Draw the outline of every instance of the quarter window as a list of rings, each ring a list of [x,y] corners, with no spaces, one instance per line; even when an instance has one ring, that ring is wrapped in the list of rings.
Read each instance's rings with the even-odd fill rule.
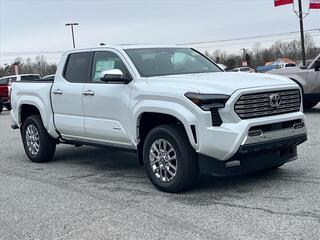
[[[79,53],[74,53],[70,54],[68,59],[66,69],[65,67],[65,72],[64,76],[69,82],[74,83],[82,83],[86,82],[89,64],[90,62],[90,53],[88,52],[83,52]]]

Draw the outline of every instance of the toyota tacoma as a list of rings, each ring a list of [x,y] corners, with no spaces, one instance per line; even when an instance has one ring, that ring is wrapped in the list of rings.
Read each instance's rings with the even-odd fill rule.
[[[104,146],[136,152],[152,183],[160,190],[170,192],[180,192],[190,189],[197,181],[199,172],[221,176],[231,175],[278,167],[297,158],[297,146],[307,139],[302,103],[301,91],[298,85],[286,77],[273,75],[223,72],[216,64],[194,49],[174,46],[146,46],[120,45],[114,46],[69,51],[63,54],[55,76],[54,80],[17,82],[12,84],[12,129],[20,128],[23,143],[26,154],[32,161],[41,163],[52,160],[57,144],[87,145]]]

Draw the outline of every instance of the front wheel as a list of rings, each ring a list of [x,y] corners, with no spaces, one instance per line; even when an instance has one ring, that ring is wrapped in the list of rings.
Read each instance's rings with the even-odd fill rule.
[[[41,118],[38,114],[34,116],[31,116],[26,119],[21,129],[22,139],[25,151],[30,160],[37,163],[41,163],[50,161],[53,157],[56,149],[56,143],[54,139],[47,133],[47,131],[43,125]]]
[[[197,181],[199,173],[198,161],[196,153],[190,144],[186,133],[183,127],[178,125],[163,125],[155,128],[148,134],[145,140],[143,148],[143,157],[144,163],[148,177],[155,187],[156,187],[160,190],[167,192],[176,193],[185,191],[193,187]]]
[[[0,100],[0,114],[3,110],[3,104]]]
[[[317,101],[306,101],[303,103],[304,109],[310,109],[316,106],[318,103]]]

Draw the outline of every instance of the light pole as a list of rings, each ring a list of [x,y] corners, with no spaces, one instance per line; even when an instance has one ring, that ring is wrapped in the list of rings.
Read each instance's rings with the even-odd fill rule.
[[[71,28],[72,34],[73,48],[75,48],[75,44],[74,31],[74,26],[78,26],[80,24],[78,23],[68,23],[64,25],[66,26],[70,26]]]
[[[304,18],[303,14],[302,5],[302,1],[300,0],[298,2],[299,7],[298,18],[299,16],[300,27],[301,43],[302,50],[301,54],[302,52],[302,56],[303,66],[307,65],[306,64],[306,59],[305,46],[304,29],[303,18]]]

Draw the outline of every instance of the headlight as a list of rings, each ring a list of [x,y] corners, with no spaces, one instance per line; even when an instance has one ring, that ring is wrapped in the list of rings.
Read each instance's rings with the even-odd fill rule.
[[[206,111],[210,111],[214,109],[223,108],[225,107],[225,104],[230,97],[229,95],[219,94],[202,94],[189,92],[185,94],[186,97],[198,106],[203,110]]]

